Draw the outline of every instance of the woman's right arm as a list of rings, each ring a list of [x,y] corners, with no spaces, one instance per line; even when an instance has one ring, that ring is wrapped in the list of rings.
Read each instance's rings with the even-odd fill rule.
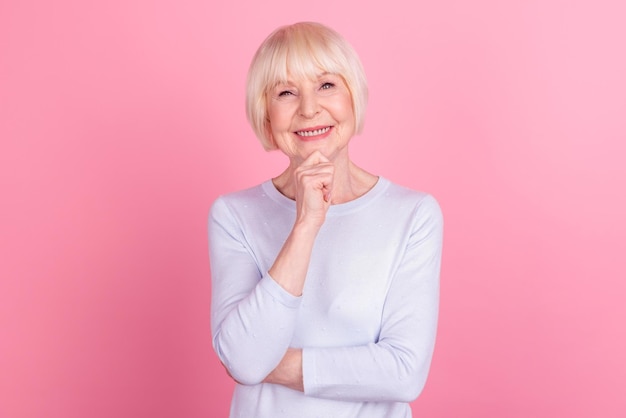
[[[295,224],[272,266],[267,273],[260,272],[247,246],[242,230],[225,201],[221,199],[216,200],[211,210],[209,221],[209,233],[212,282],[212,298],[211,319],[214,347],[221,361],[235,380],[243,384],[256,384],[262,382],[279,363],[287,351],[294,331],[297,313],[315,238],[324,220],[330,201],[329,193],[332,184],[333,168],[320,154],[311,156],[296,171],[296,191],[297,213]]]
[[[214,350],[232,378],[242,384],[255,384],[261,382],[281,359],[291,340],[300,299],[290,294],[277,284],[269,274],[260,272],[258,267],[248,247],[242,231],[225,200],[220,197],[212,206],[209,219],[209,244],[212,282],[211,325]]]
[[[300,165],[294,172],[295,184],[296,218],[293,228],[269,272],[279,285],[293,295],[300,296],[303,289],[314,243],[320,228],[323,224],[330,204],[334,170],[333,165],[319,152],[315,152]]]

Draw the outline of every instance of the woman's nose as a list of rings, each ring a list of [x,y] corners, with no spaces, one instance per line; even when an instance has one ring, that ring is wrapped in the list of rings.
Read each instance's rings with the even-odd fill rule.
[[[303,117],[307,118],[311,118],[315,116],[319,113],[320,109],[320,105],[319,104],[318,99],[315,94],[311,93],[306,93],[301,95],[300,108],[300,113]]]

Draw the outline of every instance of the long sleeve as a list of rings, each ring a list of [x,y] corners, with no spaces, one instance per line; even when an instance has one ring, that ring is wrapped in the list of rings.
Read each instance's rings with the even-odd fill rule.
[[[213,204],[209,219],[209,243],[212,283],[211,326],[215,351],[234,379],[241,383],[235,386],[231,416],[260,417],[293,417],[340,416],[354,418],[411,417],[409,404],[422,390],[430,365],[436,333],[443,223],[440,208],[432,196],[396,185],[381,177],[373,189],[353,201],[331,206],[313,247],[302,296],[294,297],[278,285],[267,273],[288,237],[296,217],[295,203],[278,192],[270,180],[256,187],[220,197]],[[278,384],[261,383],[279,363],[289,347],[302,349],[304,393]]]
[[[259,271],[259,264],[240,224],[223,199],[218,199],[212,207],[209,219],[209,233],[212,286],[211,322],[214,347],[220,359],[235,380],[244,384],[256,384],[261,382],[278,364],[288,347],[293,335],[300,298],[294,297],[283,289],[265,272]]]
[[[330,399],[358,401],[396,401],[409,402],[419,395],[426,380],[434,347],[438,312],[439,288],[439,277],[443,229],[443,221],[438,203],[431,197],[426,195],[415,209],[411,231],[398,267],[393,276],[384,302],[379,339],[375,342],[363,345],[335,347],[304,347],[303,352],[303,366],[305,395]]]

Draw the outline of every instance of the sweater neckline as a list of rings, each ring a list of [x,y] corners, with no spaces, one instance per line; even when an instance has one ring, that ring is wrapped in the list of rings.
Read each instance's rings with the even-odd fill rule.
[[[378,175],[378,179],[374,186],[364,194],[353,200],[344,203],[331,205],[326,216],[332,216],[341,215],[363,207],[382,195],[388,187],[390,183],[386,178]],[[295,201],[283,195],[274,185],[271,178],[261,184],[264,193],[281,206],[295,212],[296,208]]]

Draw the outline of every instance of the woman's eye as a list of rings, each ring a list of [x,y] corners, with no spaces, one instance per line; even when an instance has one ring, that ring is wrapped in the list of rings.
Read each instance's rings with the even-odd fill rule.
[[[286,90],[285,91],[281,91],[278,95],[279,97],[283,97],[292,95],[294,94],[290,91]]]
[[[322,84],[321,89],[326,90],[324,89],[329,89],[335,86],[334,85],[334,84],[329,82],[325,82],[327,83]]]

